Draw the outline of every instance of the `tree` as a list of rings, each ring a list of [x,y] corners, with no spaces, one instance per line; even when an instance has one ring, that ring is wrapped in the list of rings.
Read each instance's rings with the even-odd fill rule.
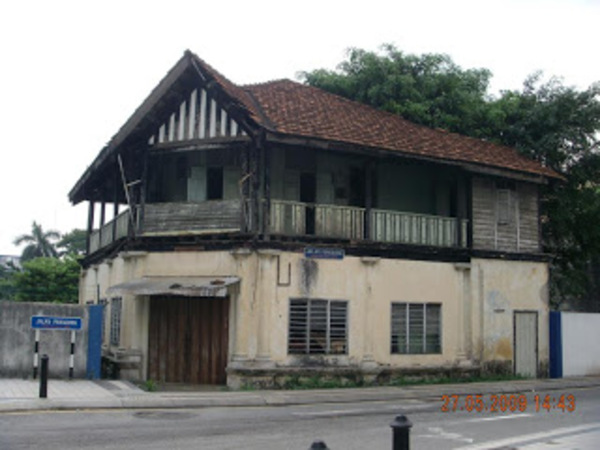
[[[14,300],[16,295],[16,287],[15,287],[13,275],[17,269],[11,264],[6,266],[0,263],[0,300]]]
[[[21,256],[21,261],[25,262],[37,257],[58,257],[58,253],[56,249],[54,241],[60,240],[60,234],[56,231],[52,230],[48,231],[44,231],[41,226],[34,221],[32,225],[32,231],[30,235],[25,234],[20,236],[15,239],[14,244],[18,246],[24,243],[28,244],[24,249]]]
[[[78,303],[78,287],[80,267],[75,258],[68,256],[63,259],[48,257],[38,257],[23,263],[23,270],[14,274],[14,282],[17,290],[16,299],[22,301],[47,302],[70,303]]]
[[[86,240],[87,234],[85,230],[79,229],[74,229],[67,233],[62,235],[61,240],[57,243],[57,247],[61,249],[63,254],[67,254],[81,256],[85,255],[86,249]]]
[[[414,122],[508,145],[552,168],[565,177],[565,181],[551,184],[542,191],[543,241],[545,251],[555,256],[551,266],[551,300],[556,308],[562,303],[579,304],[592,297],[594,282],[590,266],[600,261],[600,161],[598,137],[600,133],[600,83],[582,91],[566,86],[556,77],[542,83],[542,73],[535,73],[526,79],[522,90],[504,91],[496,98],[487,93],[491,72],[485,69],[462,70],[446,54],[406,55],[387,44],[381,54],[355,49],[349,51],[347,60],[340,64],[337,71],[317,70],[300,74],[308,84],[398,114]],[[584,309],[597,310],[600,305],[588,305]]]
[[[328,91],[402,116],[411,121],[434,128],[441,128],[465,134],[476,135],[487,121],[486,116],[488,109],[486,99],[491,73],[488,69],[462,70],[448,55],[440,54],[408,55],[401,52],[391,45],[383,45],[383,55],[354,48],[349,50],[347,60],[339,64],[337,72],[320,69],[310,72],[301,72],[300,76],[308,84]]]

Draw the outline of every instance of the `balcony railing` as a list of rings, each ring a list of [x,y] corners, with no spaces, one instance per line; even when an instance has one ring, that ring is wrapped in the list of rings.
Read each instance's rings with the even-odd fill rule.
[[[457,218],[375,209],[370,210],[370,235],[365,234],[367,211],[363,208],[334,205],[318,205],[292,201],[270,200],[270,234],[299,236],[306,235],[354,240],[370,240],[379,242],[411,244],[446,247],[466,247],[468,220],[461,220],[460,244],[458,244],[459,234],[457,230],[458,222]],[[143,228],[143,234],[171,234],[239,231],[241,215],[240,202],[234,200],[197,203],[170,203],[146,205]],[[128,210],[118,215],[114,220],[105,224],[99,229],[92,232],[90,238],[90,254],[132,233],[130,215]]]
[[[336,205],[315,205],[290,201],[272,200],[270,209],[271,229],[272,234],[281,234],[304,235],[311,227],[310,220],[314,220],[314,235],[325,237],[341,238],[353,240],[369,239],[373,241],[449,247],[456,247],[458,242],[457,226],[458,222],[457,218],[375,209],[371,210],[370,218],[371,226],[369,236],[365,236],[366,209],[362,208]],[[468,221],[464,219],[461,222],[461,247],[467,247],[467,233]]]
[[[128,236],[130,228],[130,214],[128,209],[118,215],[114,220],[110,221],[97,230],[93,230],[90,236],[90,254],[102,248],[123,237]]]
[[[448,247],[457,246],[457,218],[419,214],[373,209],[371,213],[371,239],[375,241],[398,243],[404,243]],[[467,220],[461,220],[461,247],[467,247]]]

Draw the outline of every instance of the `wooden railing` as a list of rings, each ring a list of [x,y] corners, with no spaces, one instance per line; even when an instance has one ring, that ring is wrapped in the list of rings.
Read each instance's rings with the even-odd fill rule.
[[[270,207],[270,225],[271,233],[275,234],[298,235],[304,235],[306,227],[306,210],[307,204],[293,201],[275,200],[271,200]]]
[[[458,246],[457,218],[373,209],[371,213],[371,239],[375,241],[449,247]],[[461,220],[461,247],[467,247],[467,220]]]
[[[89,253],[92,253],[104,247],[109,245],[119,239],[128,236],[130,229],[130,214],[128,210],[122,212],[114,219],[106,223],[99,229],[93,230],[90,236],[90,246]]]
[[[335,205],[318,205],[292,201],[270,200],[270,233],[284,235],[301,236],[310,233],[316,236],[354,240],[370,240],[379,242],[400,243],[446,247],[467,247],[468,220],[461,220],[460,245],[456,218],[376,209],[371,210],[369,236],[365,233],[366,212],[365,208]],[[158,204],[146,205],[144,233],[150,234],[157,233],[206,232],[223,230],[232,231],[240,229],[240,203],[233,201],[213,201],[204,203]],[[131,234],[131,219],[128,209],[98,230],[94,230],[90,237],[90,254],[118,240]]]
[[[276,234],[301,235],[306,234],[307,226],[307,217],[312,216],[306,212],[314,209],[314,232],[316,236],[341,238],[354,240],[369,239],[374,241],[396,243],[450,247],[458,246],[457,218],[375,209],[371,210],[371,226],[369,236],[365,236],[365,222],[366,210],[362,208],[336,205],[315,205],[293,201],[271,200],[270,219],[271,233]],[[461,220],[460,247],[467,247],[467,240],[468,220]]]
[[[364,238],[364,232],[365,208],[352,207],[332,205],[315,205],[315,234],[318,236],[343,238],[356,240]]]

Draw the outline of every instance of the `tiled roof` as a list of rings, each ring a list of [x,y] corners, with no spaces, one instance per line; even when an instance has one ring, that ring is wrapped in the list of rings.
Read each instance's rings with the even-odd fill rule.
[[[442,160],[471,163],[556,178],[560,176],[550,169],[519,154],[515,149],[495,144],[482,140],[430,128],[412,123],[396,115],[378,110],[370,106],[349,100],[319,89],[288,80],[280,80],[260,84],[243,86],[243,90],[252,96],[262,111],[253,111],[255,117],[262,116],[269,120],[268,128],[279,133],[353,144],[366,147],[378,148]]]

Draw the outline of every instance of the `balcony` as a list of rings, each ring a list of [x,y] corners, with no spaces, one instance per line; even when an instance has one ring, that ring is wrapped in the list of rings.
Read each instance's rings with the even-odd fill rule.
[[[367,239],[380,242],[399,243],[446,247],[466,247],[468,220],[461,220],[460,246],[458,244],[458,218],[374,209],[370,213],[370,231],[367,237],[365,233],[366,210],[363,208],[333,205],[313,205],[291,201],[271,200],[270,214],[271,234],[298,235],[314,234],[316,236],[357,240]]]
[[[369,240],[379,242],[448,247],[467,247],[467,234],[468,220],[461,220],[460,245],[458,244],[459,234],[457,228],[459,222],[457,218],[375,209],[370,210],[370,230],[367,237],[366,228],[367,212],[365,208],[334,205],[319,205],[280,200],[270,200],[270,233],[274,235],[302,236],[307,235],[330,238],[347,239],[352,241]],[[237,200],[215,200],[199,203],[158,203],[145,205],[142,236],[160,235],[176,235],[237,232],[241,230],[241,202]],[[137,228],[139,216],[130,217],[129,211],[124,211],[113,220],[105,224],[99,229],[93,231],[90,237],[90,254],[99,250],[122,238],[132,235],[132,224],[136,223]]]

